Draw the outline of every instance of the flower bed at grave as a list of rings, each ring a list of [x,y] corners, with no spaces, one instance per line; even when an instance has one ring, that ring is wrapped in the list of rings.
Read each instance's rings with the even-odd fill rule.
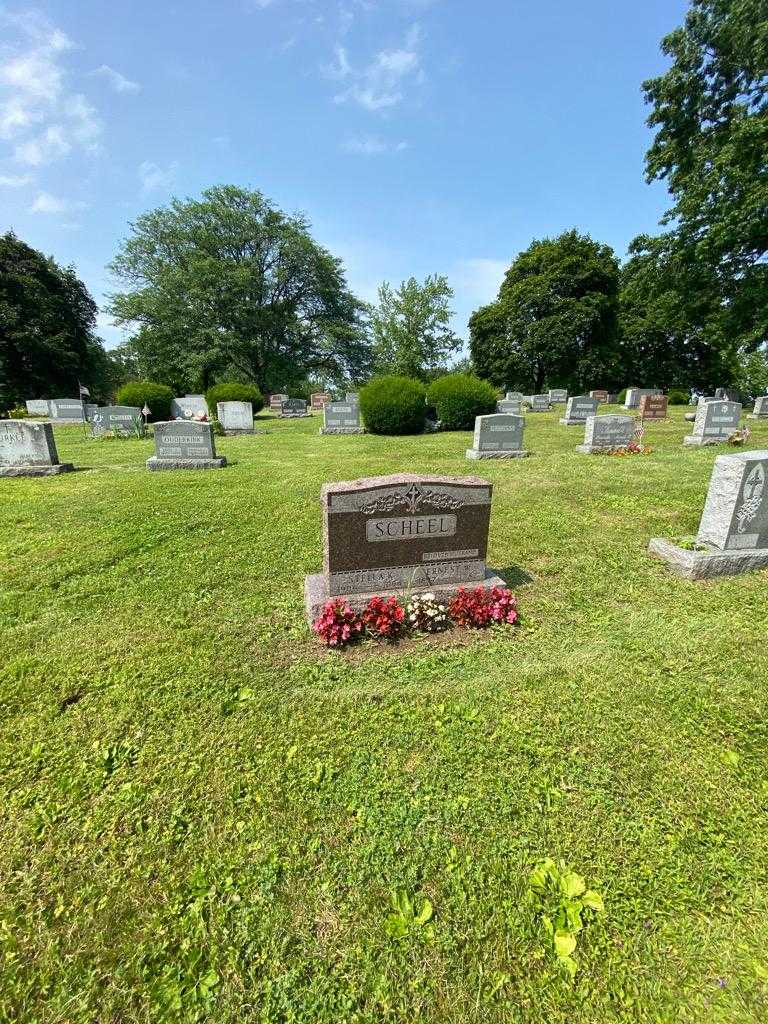
[[[479,586],[471,591],[461,587],[453,599],[447,604],[436,599],[434,594],[428,593],[413,596],[404,607],[396,597],[373,596],[362,612],[358,613],[346,602],[339,598],[327,601],[321,614],[312,626],[313,633],[327,646],[339,648],[365,636],[392,641],[414,634],[439,632],[454,626],[465,628],[483,628],[496,624],[519,624],[519,614],[515,595],[507,587],[493,587],[489,591]]]

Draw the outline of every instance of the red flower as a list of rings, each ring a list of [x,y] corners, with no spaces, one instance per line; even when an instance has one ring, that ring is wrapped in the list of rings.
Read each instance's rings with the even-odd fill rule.
[[[385,599],[379,596],[373,596],[362,614],[362,620],[368,631],[380,637],[391,639],[398,637],[404,631],[405,610],[394,596]]]
[[[348,604],[339,599],[334,599],[325,603],[322,613],[312,626],[313,632],[327,645],[340,647],[353,640],[362,634],[364,626],[362,619]]]
[[[450,603],[449,610],[452,617],[459,626],[479,628],[485,627],[492,623],[504,623],[513,624],[517,622],[519,617],[515,597],[509,589],[504,587],[493,587],[489,591],[479,586],[470,592],[461,587],[456,596]]]

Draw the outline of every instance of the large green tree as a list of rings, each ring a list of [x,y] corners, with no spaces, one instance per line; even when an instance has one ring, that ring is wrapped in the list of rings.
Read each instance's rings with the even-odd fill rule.
[[[32,398],[77,397],[78,380],[87,384],[95,397],[105,397],[104,369],[109,359],[94,332],[97,307],[86,287],[71,267],[62,267],[9,232],[0,237],[0,410]]]
[[[378,289],[378,304],[372,311],[371,321],[374,339],[374,367],[378,373],[410,376],[424,379],[433,371],[445,364],[449,355],[459,349],[462,343],[450,327],[451,312],[450,301],[454,294],[445,276],[431,274],[421,284],[412,276],[395,290],[385,281]]]
[[[617,322],[619,265],[611,248],[573,230],[554,238],[534,241],[511,265],[501,286],[497,300],[474,313],[470,320],[471,356],[478,375],[500,386],[514,386],[524,391],[539,392],[546,387],[563,386],[574,392],[597,386],[613,387],[619,383]]]
[[[140,215],[110,268],[127,287],[111,297],[110,313],[120,323],[138,328],[132,345],[144,373],[180,388],[203,387],[224,376],[254,382],[264,391],[276,390],[312,372],[357,381],[367,374],[369,357],[364,305],[349,292],[341,262],[312,239],[305,217],[285,215],[260,193],[232,186],[208,188],[199,200],[173,200],[169,206]]]
[[[648,124],[657,131],[646,160],[647,179],[665,181],[674,201],[664,221],[672,226],[662,242],[663,248],[685,272],[686,285],[679,298],[692,328],[706,333],[708,343],[729,352],[754,348],[768,337],[768,71],[768,5],[765,0],[692,0],[685,23],[662,40],[662,49],[672,62],[668,72],[644,83],[645,98],[653,107]]]

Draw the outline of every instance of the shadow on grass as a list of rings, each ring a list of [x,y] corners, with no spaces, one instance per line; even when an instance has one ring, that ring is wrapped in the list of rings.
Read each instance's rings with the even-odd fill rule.
[[[524,585],[533,582],[534,578],[521,567],[516,565],[512,565],[501,568],[491,567],[493,572],[503,579],[507,586],[512,587]]]

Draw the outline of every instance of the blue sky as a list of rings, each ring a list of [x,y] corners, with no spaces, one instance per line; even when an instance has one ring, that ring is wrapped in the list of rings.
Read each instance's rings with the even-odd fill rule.
[[[662,36],[682,21],[687,5],[680,0],[528,0],[189,0],[183,3],[142,0],[56,0],[36,6],[0,2],[0,231],[10,227],[28,243],[75,267],[98,301],[116,285],[105,268],[135,216],[176,196],[195,196],[209,184],[232,183],[258,188],[287,211],[307,213],[316,238],[344,260],[351,286],[364,300],[374,300],[378,282],[443,272],[455,289],[456,330],[464,337],[470,312],[494,297],[506,266],[533,239],[576,227],[624,253],[632,236],[655,231],[668,199],[662,186],[645,184],[642,160],[650,139],[639,83],[666,67],[658,46]],[[119,342],[120,334],[102,314],[98,328],[109,346]]]

